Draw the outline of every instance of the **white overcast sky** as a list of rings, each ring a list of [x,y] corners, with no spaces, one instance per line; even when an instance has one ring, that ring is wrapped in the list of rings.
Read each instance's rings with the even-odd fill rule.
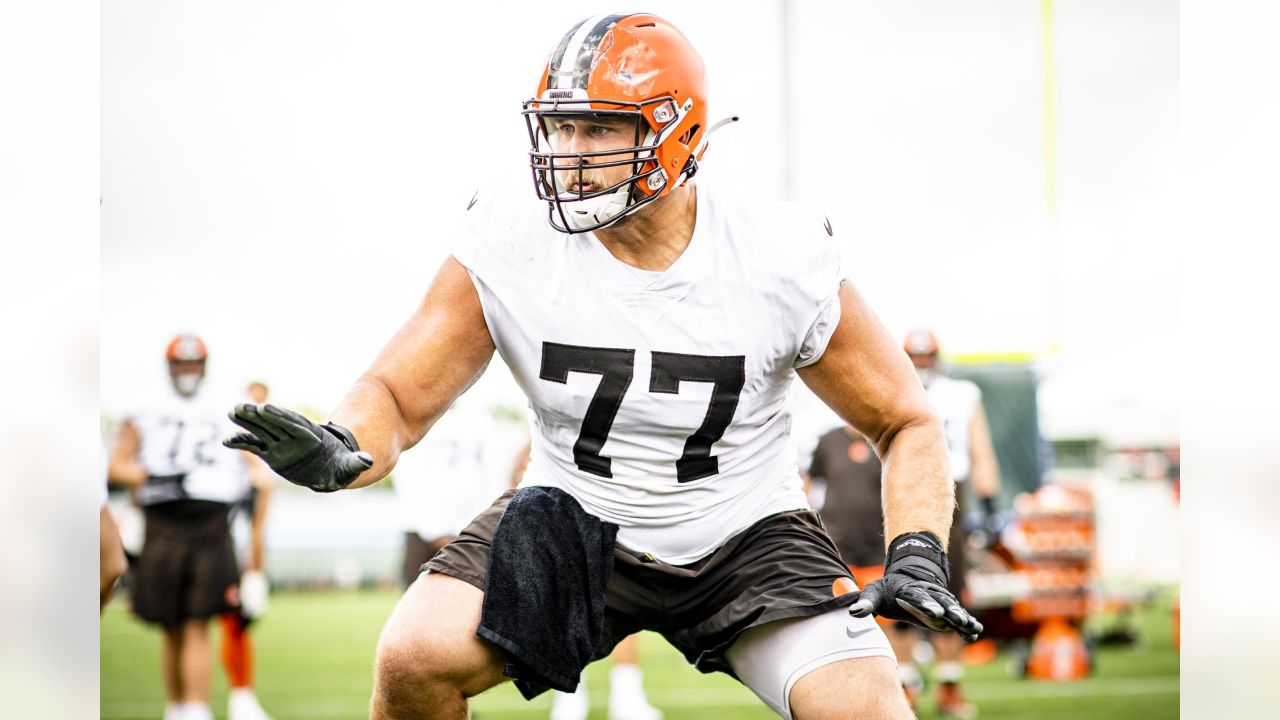
[[[782,1],[766,2],[647,2],[644,8],[682,27],[707,62],[713,117],[739,113],[743,120],[714,137],[699,180],[762,195],[788,196],[824,207],[844,238],[848,273],[896,336],[919,324],[935,328],[950,353],[1035,352],[1047,358],[1047,426],[1067,435],[1094,416],[1119,412],[1155,434],[1177,432],[1175,368],[1149,362],[1175,343],[1177,300],[1170,206],[1178,133],[1178,9],[1176,1],[1086,0],[1054,4],[1058,221],[1053,227],[1046,212],[1042,4],[1022,0],[810,1],[793,3],[785,43]],[[163,344],[181,329],[200,333],[211,346],[210,384],[228,395],[252,377],[270,382],[280,403],[328,411],[415,305],[445,255],[448,229],[477,185],[524,174],[527,143],[519,103],[533,92],[541,62],[565,30],[583,16],[622,8],[597,2],[523,3],[150,0],[102,5],[102,235],[101,374],[104,411],[116,412],[163,381]]]

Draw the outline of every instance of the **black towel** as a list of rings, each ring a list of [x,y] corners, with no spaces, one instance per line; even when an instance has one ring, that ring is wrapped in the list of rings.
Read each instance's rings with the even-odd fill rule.
[[[582,673],[602,639],[605,604],[605,588],[612,571],[617,526],[588,514],[570,495],[556,488],[532,487],[520,489],[512,498],[495,529],[490,550],[481,620],[476,634],[506,650],[509,662],[504,670],[527,700],[551,688],[565,692],[575,691]]]

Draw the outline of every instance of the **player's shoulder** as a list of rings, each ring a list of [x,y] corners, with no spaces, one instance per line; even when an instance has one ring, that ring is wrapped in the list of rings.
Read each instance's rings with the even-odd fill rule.
[[[835,238],[835,230],[825,210],[815,203],[800,201],[790,201],[748,192],[733,192],[713,187],[705,189],[699,186],[699,200],[710,203],[716,221],[722,222],[735,234],[761,246],[782,251],[829,246]]]
[[[711,206],[709,215],[713,224],[723,229],[737,253],[761,270],[770,274],[789,275],[814,269],[828,268],[839,263],[834,227],[823,209],[811,203],[779,200],[774,198],[711,189],[706,194],[706,200]]]
[[[510,259],[537,252],[546,247],[545,237],[551,229],[546,220],[546,205],[539,202],[528,186],[509,182],[483,186],[475,189],[464,203],[458,204],[456,220],[449,239],[451,252],[461,263],[475,270],[497,260]]]
[[[504,228],[513,230],[524,229],[538,219],[540,209],[545,213],[545,207],[537,201],[530,189],[512,182],[483,185],[475,188],[464,205],[459,205],[458,210],[463,218],[473,223],[496,229]]]
[[[760,288],[775,288],[785,296],[797,291],[810,300],[822,301],[833,293],[845,275],[834,229],[823,211],[811,204],[734,194],[722,191],[708,193],[710,222],[722,233],[725,246],[731,250],[733,266],[744,268],[751,277],[753,285]]]

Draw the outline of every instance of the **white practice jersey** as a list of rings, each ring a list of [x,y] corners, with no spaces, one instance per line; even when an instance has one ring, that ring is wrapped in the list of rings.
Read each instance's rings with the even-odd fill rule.
[[[796,369],[819,359],[839,319],[838,288],[844,274],[825,216],[794,204],[741,204],[699,186],[695,232],[685,252],[664,273],[643,272],[619,261],[591,234],[562,235],[548,226],[545,205],[524,194],[477,194],[456,237],[453,256],[468,269],[477,288],[495,345],[530,400],[532,453],[522,485],[555,486],[569,493],[591,514],[620,526],[618,542],[672,564],[687,564],[710,554],[732,536],[771,513],[807,508],[792,443],[789,389]]]
[[[970,473],[970,429],[974,415],[981,401],[981,392],[977,385],[968,380],[952,378],[940,375],[932,378],[926,388],[926,392],[942,420],[944,435],[947,444],[952,475],[956,482],[966,481]]]
[[[171,391],[166,399],[141,411],[125,416],[138,431],[140,439],[139,461],[152,477],[184,476],[180,491],[170,483],[147,483],[138,490],[139,503],[145,505],[181,499],[190,499],[232,503],[245,496],[249,488],[248,471],[243,453],[221,446],[221,440],[239,430],[226,416],[226,406],[205,401],[200,396],[188,399]]]

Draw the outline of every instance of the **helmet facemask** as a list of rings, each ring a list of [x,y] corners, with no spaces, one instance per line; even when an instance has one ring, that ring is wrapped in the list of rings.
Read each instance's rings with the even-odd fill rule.
[[[190,398],[196,395],[205,375],[205,360],[171,360],[169,364],[170,377],[174,389],[180,396]]]
[[[532,100],[525,102],[523,112],[531,139],[530,165],[539,199],[549,203],[549,222],[557,231],[568,233],[581,233],[610,226],[658,198],[668,183],[668,174],[659,164],[658,148],[678,126],[691,103],[682,112],[671,96],[663,96],[636,103],[622,103],[584,98],[552,101]],[[631,146],[588,152],[558,152],[555,125],[557,118],[594,119],[624,118],[634,122]],[[599,171],[618,167],[629,167],[629,175],[603,188],[591,183]],[[688,163],[677,184],[693,174],[697,163]],[[586,192],[575,188],[590,185]]]

